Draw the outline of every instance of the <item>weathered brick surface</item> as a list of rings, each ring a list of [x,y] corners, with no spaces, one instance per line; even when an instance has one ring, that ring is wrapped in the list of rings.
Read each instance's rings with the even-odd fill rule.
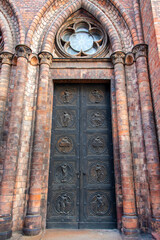
[[[160,54],[160,0],[154,0],[68,0],[39,0],[35,1],[4,0],[0,1],[0,30],[4,44],[0,56],[0,114],[1,144],[0,167],[1,180],[0,199],[0,232],[7,236],[11,234],[10,230],[23,230],[28,235],[36,235],[41,228],[45,229],[47,201],[50,149],[52,112],[52,105],[54,90],[53,78],[62,82],[76,79],[85,82],[92,82],[97,79],[110,79],[112,96],[112,117],[116,194],[118,228],[123,230],[125,234],[136,234],[138,228],[146,232],[152,228],[157,232],[160,228],[160,185],[158,137],[160,147],[160,62],[159,58]],[[70,69],[65,61],[61,61],[61,67],[54,68],[57,63],[53,61],[50,69],[50,64],[55,52],[55,36],[60,27],[69,18],[75,18],[75,12],[82,8],[101,23],[108,35],[111,48],[110,53],[114,64],[106,65],[106,69],[97,67],[100,61],[99,59],[91,70],[88,65],[77,61],[74,65],[72,60]],[[140,47],[148,43],[148,61]],[[15,55],[15,48],[18,44],[19,54]],[[39,56],[41,61],[39,65],[38,54],[43,51]],[[153,100],[154,112],[152,106],[152,96]]]

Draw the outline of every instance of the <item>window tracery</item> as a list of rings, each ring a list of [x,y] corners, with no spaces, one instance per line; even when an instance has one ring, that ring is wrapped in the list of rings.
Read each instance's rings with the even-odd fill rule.
[[[85,18],[85,19],[81,17],[81,18],[74,19],[65,24],[60,29],[57,35],[56,42],[58,52],[64,57],[73,57],[71,58],[80,57],[84,57],[88,58],[93,57],[106,57],[104,56],[107,55],[108,51],[108,39],[107,35],[99,23],[89,18]]]

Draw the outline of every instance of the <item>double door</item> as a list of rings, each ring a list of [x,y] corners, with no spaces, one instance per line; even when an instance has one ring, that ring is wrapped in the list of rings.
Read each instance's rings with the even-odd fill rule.
[[[109,85],[105,84],[55,84],[54,93],[52,128],[51,154],[50,161],[49,184],[48,195],[47,222],[47,228],[106,228],[116,228],[115,209],[116,209],[115,202],[114,177],[113,166],[112,132],[111,123],[110,90]]]

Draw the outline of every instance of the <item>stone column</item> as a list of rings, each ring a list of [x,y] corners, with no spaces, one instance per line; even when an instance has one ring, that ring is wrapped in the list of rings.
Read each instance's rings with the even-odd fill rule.
[[[115,80],[116,96],[117,111],[118,127],[119,146],[120,152],[120,161],[121,171],[122,183],[123,205],[123,215],[122,219],[123,231],[125,235],[137,235],[138,231],[138,220],[136,212],[135,199],[134,187],[133,174],[133,166],[132,161],[131,144],[130,140],[129,121],[128,116],[127,101],[125,81],[124,60],[125,55],[122,51],[117,51],[112,54],[111,58],[114,65]]]
[[[23,113],[23,108],[24,92],[27,79],[27,74],[28,58],[31,53],[30,48],[24,45],[19,45],[16,47],[17,57],[17,65],[16,78],[14,92],[14,97],[13,95],[11,114],[9,131],[7,143],[7,148],[6,157],[3,166],[3,175],[0,188],[0,239],[5,239],[9,238],[12,234],[12,212],[13,198],[15,182],[17,166],[17,161],[19,146],[19,142],[21,131],[21,125]]]
[[[30,175],[30,188],[27,213],[25,220],[24,228],[23,230],[26,235],[31,236],[38,235],[41,231],[42,227],[41,210],[40,211],[41,205],[42,184],[43,174],[43,164],[46,152],[46,141],[45,143],[47,129],[46,125],[48,113],[48,91],[49,69],[50,65],[52,61],[52,55],[47,52],[43,52],[39,54],[40,62],[40,73],[38,91],[37,105],[36,118],[35,133],[33,147],[33,155],[31,164]]]
[[[133,52],[135,55],[137,72],[138,84],[139,88],[140,100],[142,116],[142,120],[144,136],[145,148],[146,152],[147,166],[149,181],[150,194],[151,198],[152,218],[152,226],[153,230],[160,230],[160,179],[159,158],[158,145],[156,133],[155,123],[153,110],[151,93],[149,80],[147,60],[147,44],[140,44],[133,47]]]
[[[9,83],[10,77],[11,68],[12,62],[13,54],[9,52],[2,52],[0,55],[1,60],[2,58],[2,63],[0,79],[0,140],[2,136],[2,132],[3,126],[4,118],[6,106],[7,96]]]

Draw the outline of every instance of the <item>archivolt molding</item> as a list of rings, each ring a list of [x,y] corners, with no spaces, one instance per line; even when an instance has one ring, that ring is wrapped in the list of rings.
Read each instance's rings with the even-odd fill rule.
[[[106,26],[106,30],[110,32],[110,38],[112,31],[112,36],[111,41],[114,40],[114,43],[118,38],[120,43],[119,42],[115,49],[115,46],[113,51],[122,50],[125,52],[131,51],[133,45],[138,44],[138,38],[136,28],[134,23],[127,14],[124,8],[118,4],[118,1],[114,0],[107,0],[105,4],[97,0],[96,1],[90,0],[74,0],[68,1],[64,0],[63,3],[59,0],[53,1],[54,0],[49,0],[43,7],[39,12],[33,21],[29,30],[27,34],[26,44],[32,47],[33,52],[37,53],[40,51],[48,51],[54,43],[55,32],[64,22],[70,15],[78,10],[78,9],[83,8],[95,16],[100,21]]]
[[[107,16],[111,23],[114,27],[118,34],[120,39],[123,51],[127,52],[132,50],[133,44],[133,40],[131,34],[131,32],[127,23],[123,17],[120,13],[118,9],[116,9],[114,5],[109,1],[106,1],[105,4],[101,5],[98,1],[90,0],[88,1],[92,3],[95,5],[104,12],[106,16]],[[84,2],[85,3],[87,1],[82,0],[82,2]],[[133,26],[133,23],[132,24]]]
[[[1,16],[0,23],[0,28],[1,28],[4,40],[4,51],[9,51],[14,52],[14,48],[17,44],[24,43],[25,36],[25,32],[22,23],[22,21],[21,17],[12,0],[2,0],[0,7],[0,18]]]
[[[5,17],[2,13],[1,11],[0,13],[0,30],[1,28],[4,44],[4,48],[3,50],[5,51],[12,52],[14,51],[13,38],[10,27],[8,23],[8,22]]]

